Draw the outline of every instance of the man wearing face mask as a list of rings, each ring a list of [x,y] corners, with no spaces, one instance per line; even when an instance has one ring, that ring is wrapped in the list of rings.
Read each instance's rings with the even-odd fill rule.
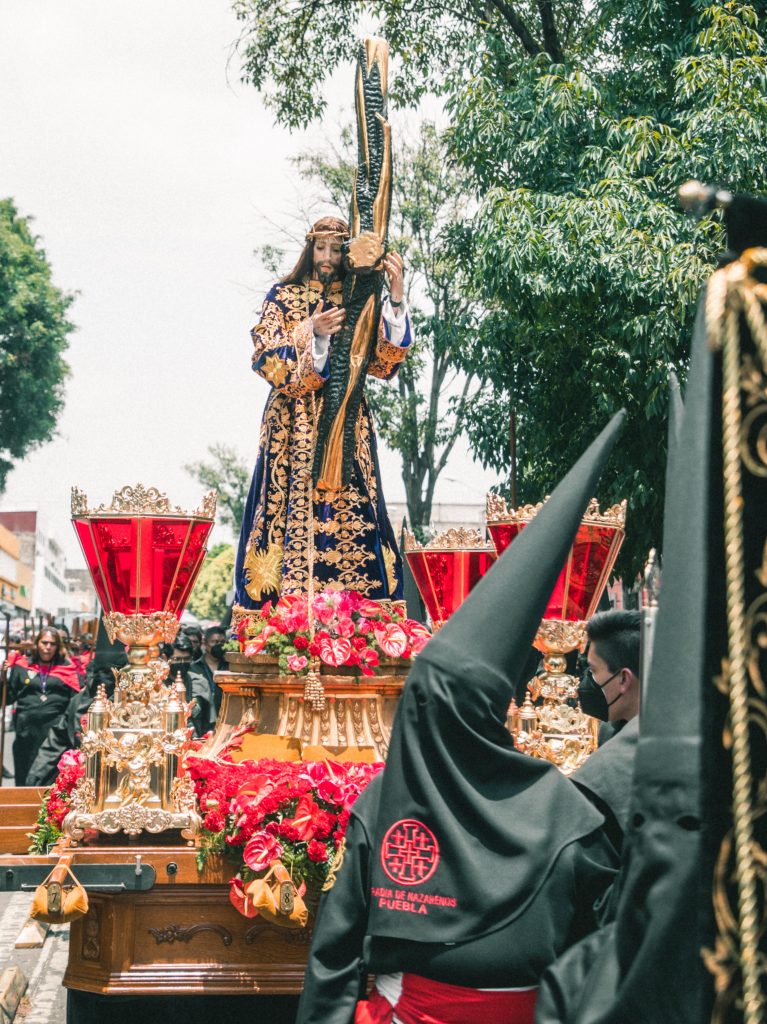
[[[187,702],[191,703],[191,722],[196,738],[208,732],[215,720],[215,711],[212,705],[210,689],[207,678],[192,664],[193,646],[189,637],[180,632],[173,643],[173,652],[169,664],[170,671],[166,681],[170,684],[175,682],[179,675],[185,686]]]
[[[640,616],[638,612],[613,610],[595,615],[587,624],[588,648],[588,664],[579,687],[579,699],[584,712],[608,724],[611,729],[610,735],[571,778],[606,818],[604,828],[617,850],[621,849],[628,816],[634,757],[638,735],[641,686],[639,676]]]
[[[212,703],[217,714],[220,708],[223,694],[214,681],[214,673],[227,667],[224,656],[224,645],[226,638],[226,633],[221,625],[212,625],[205,630],[203,644],[200,654],[192,661],[192,668],[207,679],[210,690]]]

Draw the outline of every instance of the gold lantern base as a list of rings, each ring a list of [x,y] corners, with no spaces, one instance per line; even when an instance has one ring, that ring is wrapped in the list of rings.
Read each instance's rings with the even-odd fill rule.
[[[73,808],[63,821],[63,831],[75,844],[90,830],[108,834],[123,833],[130,836],[176,830],[192,844],[201,824],[190,777],[178,775],[179,760],[188,745],[192,730],[186,726],[189,712],[183,683],[167,686],[168,665],[159,660],[159,642],[173,642],[180,625],[175,615],[162,612],[151,615],[124,615],[112,613],[105,615],[105,627],[112,643],[117,639],[129,645],[127,667],[115,672],[115,693],[110,702],[102,685],[89,711],[82,747],[87,769],[71,795]]]
[[[517,749],[534,757],[544,759],[555,765],[566,775],[570,775],[580,767],[597,747],[599,721],[583,712],[578,704],[578,679],[566,672],[566,654],[585,646],[586,621],[542,620],[533,645],[543,654],[544,673],[528,683],[525,701],[520,708],[513,703],[509,710],[509,726]]]

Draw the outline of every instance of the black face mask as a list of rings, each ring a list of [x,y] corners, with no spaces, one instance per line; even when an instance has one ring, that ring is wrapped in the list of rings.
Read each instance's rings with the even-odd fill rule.
[[[211,646],[210,651],[212,657],[220,661],[224,656],[224,648],[223,643],[217,643]]]
[[[185,660],[179,660],[173,659],[169,661],[170,671],[166,681],[171,682],[175,682],[176,675],[180,672],[183,680],[185,681],[189,671],[189,662]]]
[[[603,690],[612,679],[620,673],[621,669],[615,672],[602,684],[597,684],[589,667],[584,672],[578,690],[578,698],[582,709],[584,713],[605,722],[609,720],[609,707],[617,701],[621,695],[620,692],[612,701],[608,702]]]

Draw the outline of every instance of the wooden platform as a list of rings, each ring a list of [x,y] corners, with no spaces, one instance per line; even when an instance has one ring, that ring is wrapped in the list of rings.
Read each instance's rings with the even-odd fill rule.
[[[32,787],[18,787],[2,786],[0,790],[0,854],[26,854],[30,844],[28,833],[32,831],[37,819],[45,789]]]

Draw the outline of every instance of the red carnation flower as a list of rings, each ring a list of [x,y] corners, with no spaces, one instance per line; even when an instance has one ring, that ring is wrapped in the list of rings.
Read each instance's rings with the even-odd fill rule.
[[[210,810],[205,816],[203,820],[203,825],[209,832],[217,832],[221,831],[225,828],[226,822],[222,813],[217,810]]]
[[[307,847],[307,855],[310,860],[317,863],[322,863],[328,861],[328,853],[325,844],[316,840],[312,840]]]
[[[297,650],[303,650],[309,647],[309,642],[307,638],[303,636],[299,635],[294,638],[293,645]]]

